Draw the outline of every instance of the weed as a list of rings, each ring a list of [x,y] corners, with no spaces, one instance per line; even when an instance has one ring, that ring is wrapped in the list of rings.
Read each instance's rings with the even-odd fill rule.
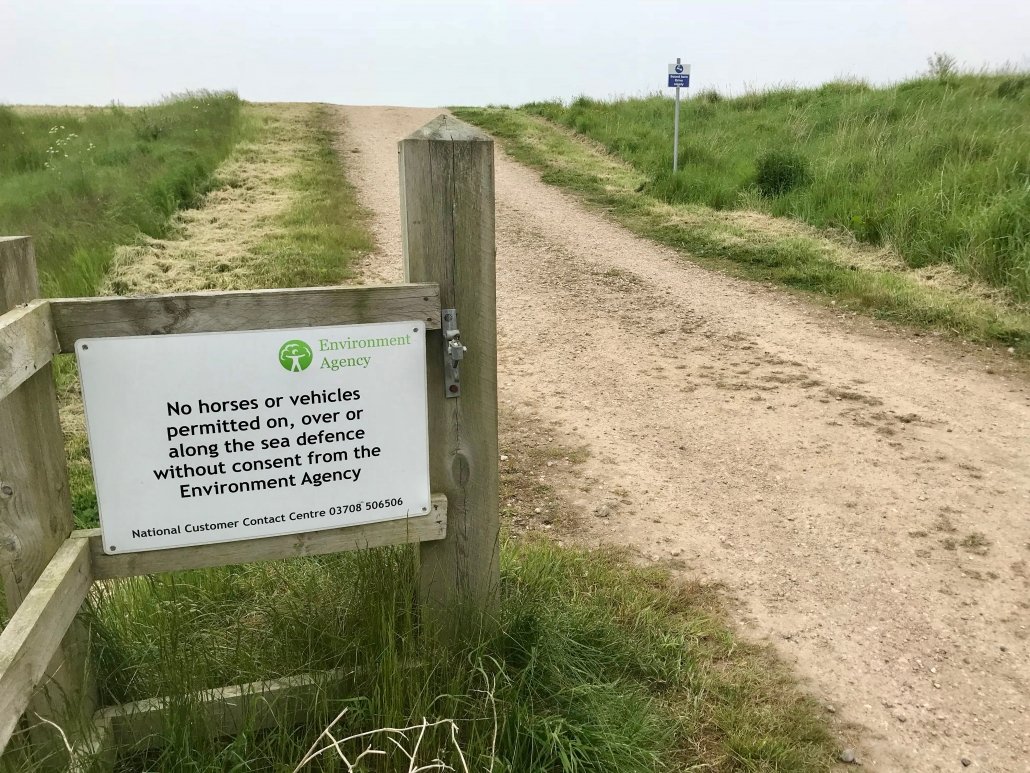
[[[927,59],[929,77],[933,78],[941,82],[950,82],[954,80],[958,74],[958,68],[957,61],[954,56],[943,52],[936,52]]]
[[[988,540],[984,534],[980,532],[972,532],[961,540],[959,545],[971,552],[981,555],[985,555],[988,551],[992,543]]]

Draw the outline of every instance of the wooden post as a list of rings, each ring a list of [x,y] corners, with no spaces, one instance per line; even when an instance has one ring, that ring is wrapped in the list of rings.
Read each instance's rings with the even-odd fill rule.
[[[72,531],[73,523],[63,434],[60,426],[52,366],[47,364],[0,402],[0,577],[8,616],[20,606],[44,569]],[[50,761],[55,769],[66,770],[67,759],[61,738],[54,728],[41,723],[34,713],[58,723],[71,735],[80,728],[67,726],[82,716],[91,716],[95,706],[95,689],[86,668],[88,641],[84,631],[74,624],[48,667],[43,684],[28,710],[29,724],[38,726],[30,738],[44,752],[54,751]],[[27,237],[0,237],[0,314],[40,296],[38,280],[31,240]]]
[[[444,385],[444,332],[428,333],[427,356],[431,490],[446,494],[448,501],[447,538],[420,545],[422,602],[432,608],[453,610],[454,606],[494,607],[499,597],[499,551],[494,196],[493,141],[488,135],[454,118],[443,114],[399,143],[402,234],[407,282],[438,282],[442,309],[456,309],[461,341],[468,349],[460,365],[460,397],[447,397]]]

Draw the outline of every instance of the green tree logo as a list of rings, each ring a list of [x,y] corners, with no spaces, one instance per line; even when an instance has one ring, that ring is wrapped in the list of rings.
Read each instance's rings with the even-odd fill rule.
[[[306,342],[299,340],[289,340],[280,347],[279,354],[279,361],[283,368],[291,372],[301,372],[310,366],[313,358],[313,352],[310,346]]]

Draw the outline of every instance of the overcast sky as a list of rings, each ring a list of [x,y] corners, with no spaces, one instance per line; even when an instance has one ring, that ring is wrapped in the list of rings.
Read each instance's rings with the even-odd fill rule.
[[[709,86],[731,91],[782,83],[813,84],[849,74],[878,83],[902,79],[925,69],[927,57],[935,51],[950,53],[966,66],[1030,65],[1030,2],[1023,0],[657,0],[637,2],[606,0],[279,0],[0,0],[0,103],[67,104],[146,103],[189,88],[235,88],[244,99],[426,106],[523,102],[554,97],[635,95],[664,89],[667,65],[678,56],[692,65],[692,91]]]

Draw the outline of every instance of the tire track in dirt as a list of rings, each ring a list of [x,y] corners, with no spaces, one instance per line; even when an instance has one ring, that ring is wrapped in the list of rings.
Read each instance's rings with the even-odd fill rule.
[[[1030,771],[1030,389],[1026,369],[999,356],[897,331],[805,303],[782,292],[700,269],[670,250],[629,234],[541,180],[497,151],[498,292],[501,401],[560,426],[564,444],[591,451],[583,469],[587,485],[568,494],[586,514],[577,537],[586,544],[613,543],[632,547],[647,559],[668,562],[691,577],[722,583],[738,601],[742,629],[752,638],[769,640],[844,722],[863,727],[858,759],[874,770],[958,770],[966,757],[975,770]],[[401,277],[396,142],[440,112],[402,108],[340,108],[351,177],[364,204],[374,212],[379,250],[364,267],[369,281],[396,281]]]

